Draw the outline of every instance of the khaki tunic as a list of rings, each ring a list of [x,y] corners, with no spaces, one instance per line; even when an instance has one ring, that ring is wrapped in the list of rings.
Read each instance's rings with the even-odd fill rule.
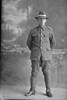
[[[45,25],[44,27],[38,26],[34,28],[31,30],[27,40],[27,45],[31,51],[31,57],[30,55],[31,60],[40,60],[41,54],[43,58],[45,60],[51,60],[52,58],[52,56],[49,52],[53,47],[55,43],[54,33],[52,28],[48,26]]]

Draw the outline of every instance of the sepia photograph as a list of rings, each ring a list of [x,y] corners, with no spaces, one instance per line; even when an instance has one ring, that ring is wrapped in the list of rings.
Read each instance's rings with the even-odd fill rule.
[[[11,99],[18,100],[50,100],[67,100],[67,0],[2,0],[1,7],[1,52],[0,57],[1,55],[0,64],[0,73],[1,71],[0,80],[0,100],[13,100]]]

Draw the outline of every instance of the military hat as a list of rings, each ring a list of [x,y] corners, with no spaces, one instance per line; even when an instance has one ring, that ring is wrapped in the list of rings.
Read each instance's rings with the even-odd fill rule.
[[[48,19],[48,18],[45,12],[41,11],[39,11],[38,15],[34,18],[36,19],[40,18],[44,19]]]

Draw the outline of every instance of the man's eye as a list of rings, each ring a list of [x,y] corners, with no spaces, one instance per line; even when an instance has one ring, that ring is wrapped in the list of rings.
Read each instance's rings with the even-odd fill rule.
[[[45,38],[45,33],[44,36]]]

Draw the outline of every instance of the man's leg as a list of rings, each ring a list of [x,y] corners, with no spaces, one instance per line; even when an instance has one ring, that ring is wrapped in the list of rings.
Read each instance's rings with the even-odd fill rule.
[[[45,84],[46,88],[46,94],[48,97],[52,97],[52,94],[50,88],[49,75],[49,71],[48,73],[49,69],[48,71],[49,65],[49,61],[43,61],[42,66],[42,70],[44,77]]]
[[[35,93],[36,82],[36,78],[38,74],[39,70],[39,61],[35,60],[32,60],[32,69],[31,74],[30,83],[31,87],[29,92],[25,94],[27,95],[25,96],[34,95]]]

